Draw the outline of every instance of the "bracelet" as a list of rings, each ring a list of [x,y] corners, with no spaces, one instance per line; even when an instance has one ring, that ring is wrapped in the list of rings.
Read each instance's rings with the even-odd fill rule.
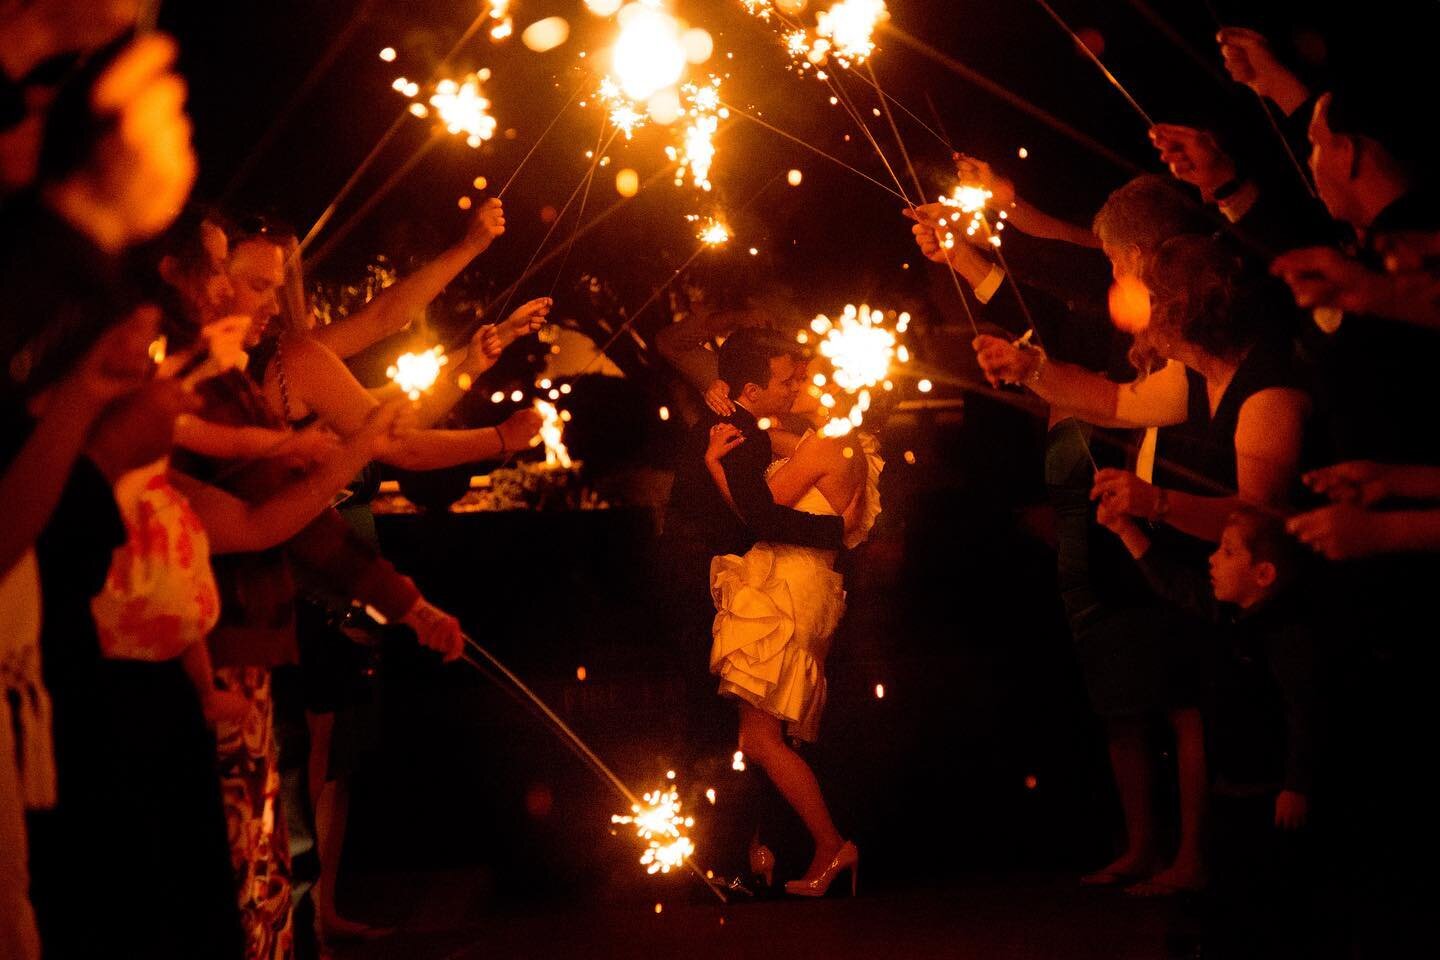
[[[496,431],[497,438],[500,444],[500,453],[503,454],[508,453],[508,450],[503,433],[498,426],[491,427]]]

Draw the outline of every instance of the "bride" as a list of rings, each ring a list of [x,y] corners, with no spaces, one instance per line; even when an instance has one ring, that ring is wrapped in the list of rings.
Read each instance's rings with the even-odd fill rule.
[[[813,770],[786,742],[786,735],[814,742],[826,697],[824,662],[846,603],[842,576],[833,569],[837,551],[760,541],[743,556],[716,556],[711,563],[711,589],[716,608],[710,670],[720,677],[719,693],[736,700],[739,711],[739,748],[747,758],[759,763],[810,832],[815,846],[814,857],[803,878],[785,883],[787,894],[822,897],[836,877],[849,869],[854,894],[859,851],[836,830]],[[766,478],[776,503],[809,513],[843,517],[847,549],[864,542],[880,511],[878,480],[883,465],[873,436],[825,437],[809,431],[798,443],[783,444],[780,431],[771,431],[775,447],[794,446],[790,455],[772,463]],[[747,439],[734,425],[721,423],[712,428],[705,458],[710,474],[726,501],[734,508],[721,460]],[[769,875],[774,860],[763,846],[752,848],[752,869]]]

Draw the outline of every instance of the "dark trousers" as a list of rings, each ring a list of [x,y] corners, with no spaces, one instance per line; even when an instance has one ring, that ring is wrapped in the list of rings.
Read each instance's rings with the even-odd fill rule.
[[[36,813],[30,819],[32,895],[46,958],[229,958],[243,955],[235,886],[217,773],[215,742],[205,723],[195,691],[179,662],[103,661],[86,681],[55,693],[55,727],[59,801],[56,810]]]

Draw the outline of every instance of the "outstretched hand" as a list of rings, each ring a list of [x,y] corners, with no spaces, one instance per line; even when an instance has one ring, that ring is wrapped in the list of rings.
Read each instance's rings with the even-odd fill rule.
[[[157,307],[146,305],[138,308],[125,319],[104,332],[61,386],[62,391],[79,398],[92,409],[97,409],[145,384],[155,371],[155,364],[150,354],[150,345],[156,341],[159,331],[160,313]]]
[[[1236,178],[1237,170],[1233,160],[1223,151],[1211,131],[1173,124],[1158,124],[1148,132],[1152,142],[1160,153],[1160,157],[1176,178],[1198,188],[1206,202],[1215,202],[1215,191]]]
[[[1302,479],[1308,488],[1335,503],[1349,503],[1367,507],[1386,500],[1392,495],[1390,479],[1395,470],[1393,466],[1367,461],[1350,461],[1315,470],[1305,474]]]
[[[1008,340],[983,333],[972,341],[983,374],[991,386],[997,388],[1005,384],[1023,384],[1035,371],[1043,356],[1038,350],[1024,348]]]
[[[420,644],[441,654],[444,662],[451,662],[459,658],[464,650],[464,635],[460,623],[456,618],[421,597],[400,621],[413,629]]]
[[[1104,469],[1097,472],[1090,496],[1090,500],[1098,500],[1107,517],[1115,515],[1150,519],[1155,517],[1160,510],[1159,488],[1141,479],[1134,473],[1116,469]]]
[[[1300,541],[1327,558],[1336,561],[1360,558],[1389,551],[1387,534],[1381,521],[1384,515],[1370,512],[1355,503],[1338,503],[1290,518],[1287,522],[1287,530]]]
[[[533,408],[525,408],[514,413],[496,428],[507,452],[526,450],[534,443],[544,422],[542,415]]]
[[[992,193],[989,204],[992,208],[1005,210],[1014,205],[1017,199],[1013,181],[996,173],[986,161],[961,153],[956,153],[952,156],[956,166],[957,175],[961,183],[980,187]]]
[[[484,250],[497,238],[505,233],[506,224],[502,200],[492,197],[481,203],[468,228],[465,239],[466,243],[480,251]]]
[[[1308,97],[1308,91],[1296,75],[1279,61],[1266,38],[1258,32],[1247,28],[1225,27],[1216,34],[1226,69],[1232,79],[1249,87],[1256,93],[1275,102],[1288,116]]]
[[[350,438],[350,442],[368,451],[372,458],[379,455],[381,451],[405,429],[405,422],[412,407],[411,402],[405,397],[398,397],[372,408],[360,430]]]
[[[1290,287],[1298,306],[1306,309],[1325,306],[1351,311],[1380,312],[1389,286],[1386,276],[1375,272],[1359,262],[1330,247],[1311,247],[1285,253],[1272,262],[1271,273],[1283,279]]]
[[[526,336],[536,333],[544,327],[554,303],[551,297],[542,297],[531,300],[514,310],[499,326],[502,348]]]

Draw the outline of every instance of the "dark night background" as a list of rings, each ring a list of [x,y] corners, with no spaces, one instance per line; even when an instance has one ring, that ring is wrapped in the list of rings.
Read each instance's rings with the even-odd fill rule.
[[[1053,556],[1035,519],[1043,422],[1032,413],[977,396],[955,409],[897,415],[887,434],[886,517],[848,577],[852,605],[830,663],[832,694],[821,742],[811,755],[840,825],[867,851],[867,884],[891,888],[939,883],[960,872],[1077,868],[1102,863],[1118,821],[1097,724],[1089,715],[1054,586]],[[387,723],[380,749],[360,777],[346,858],[351,875],[397,875],[444,868],[482,877],[455,905],[576,895],[596,901],[704,895],[689,879],[645,879],[633,841],[608,837],[608,816],[621,806],[525,711],[460,666],[441,670],[396,648],[386,687]],[[626,509],[594,514],[490,514],[387,519],[381,530],[390,556],[555,705],[632,784],[651,786],[684,755],[682,651],[669,650],[655,625],[651,513]],[[180,38],[202,168],[198,197],[307,226],[405,105],[389,84],[397,74],[423,80],[475,15],[475,0],[252,0],[243,4],[165,3],[160,25]],[[919,259],[893,197],[737,117],[719,135],[712,197],[661,180],[576,246],[557,288],[557,317],[588,326],[637,307],[695,248],[685,213],[738,208],[783,170],[804,170],[800,188],[774,182],[731,223],[737,239],[699,261],[688,280],[722,303],[774,286],[789,291],[802,319],[861,301],[915,312],[914,350],[933,367],[962,371],[969,333],[947,280]],[[515,0],[516,37],[498,46],[481,34],[456,59],[451,75],[488,65],[495,73],[487,88],[502,134],[479,150],[444,142],[311,276],[327,283],[354,283],[377,253],[404,265],[437,250],[464,228],[457,202],[478,175],[502,184],[578,81],[576,54],[610,27],[573,1]],[[1159,169],[1141,121],[1029,0],[891,0],[893,21],[1150,170]],[[883,40],[874,65],[885,88],[932,124],[932,107],[955,146],[993,161],[1038,206],[1083,223],[1130,171],[1088,152],[896,42]],[[1264,132],[1258,104],[1247,90],[1216,80],[1215,22],[1204,0],[1151,0],[1149,6],[1206,58],[1207,73],[1124,0],[1056,0],[1072,26],[1099,31],[1107,64],[1158,120]],[[677,15],[712,32],[727,99],[883,180],[883,169],[819,82],[790,74],[770,30],[730,0],[676,0]],[[507,195],[508,234],[471,268],[471,289],[500,289],[516,277],[545,231],[540,209],[561,206],[585,168],[600,116],[594,107],[568,112]],[[1281,49],[1313,51],[1302,26],[1319,27],[1332,66],[1419,4],[1367,4],[1364,24],[1353,5],[1217,3],[1225,20],[1274,30]],[[629,347],[616,357],[634,381],[611,407],[587,411],[610,427],[589,443],[600,461],[611,444],[660,469],[675,433],[653,415],[669,394],[662,372]],[[633,166],[643,179],[664,165],[665,131],[650,126],[612,149],[613,163],[597,177],[586,219],[616,201],[614,170]],[[921,128],[901,121],[928,192],[945,189],[947,151]],[[356,197],[364,197],[428,137],[429,123],[415,119],[396,137]],[[544,55],[528,51],[517,36],[527,23],[557,13],[571,21],[570,42]],[[721,746],[707,769],[681,770],[689,798],[734,782]],[[348,29],[332,65],[298,101],[302,81]],[[283,109],[292,111],[263,156],[249,156]],[[644,339],[667,318],[663,303],[636,323]],[[521,384],[526,371],[511,369],[475,393]],[[599,301],[579,289],[581,276],[596,276],[611,293]],[[543,271],[520,295],[543,295],[556,274]],[[1255,163],[1280,162],[1261,136]],[[850,90],[868,109],[867,89],[846,78]],[[376,57],[385,45],[400,52],[394,65]]]

